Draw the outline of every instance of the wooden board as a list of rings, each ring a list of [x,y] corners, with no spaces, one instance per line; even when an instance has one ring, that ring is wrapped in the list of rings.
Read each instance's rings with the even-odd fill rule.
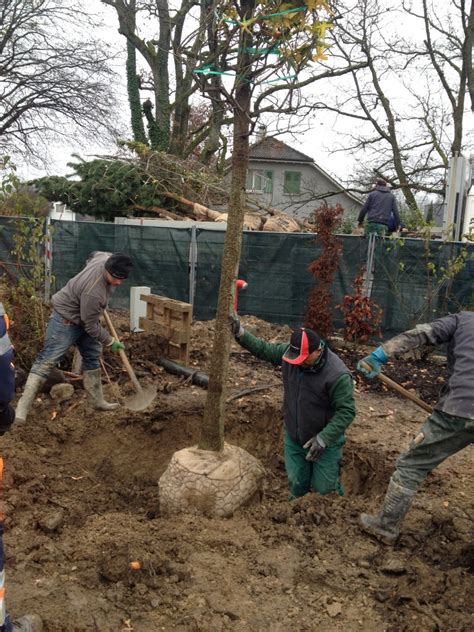
[[[146,317],[140,317],[139,322],[139,326],[146,331],[158,335],[167,340],[168,347],[166,353],[169,358],[185,364],[189,361],[190,330],[192,318],[192,305],[177,300],[151,294],[152,295],[141,295],[140,299],[146,302],[147,306],[146,313]]]

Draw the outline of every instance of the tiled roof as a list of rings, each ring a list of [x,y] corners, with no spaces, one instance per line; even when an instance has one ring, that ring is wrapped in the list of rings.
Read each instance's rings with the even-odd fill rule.
[[[313,158],[302,153],[292,148],[276,138],[270,137],[265,137],[250,147],[250,159],[260,159],[279,160],[287,162],[314,162]]]

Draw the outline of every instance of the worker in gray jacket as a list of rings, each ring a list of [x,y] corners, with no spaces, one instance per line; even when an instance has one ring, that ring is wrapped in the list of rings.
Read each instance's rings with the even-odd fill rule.
[[[382,508],[377,515],[362,514],[360,518],[363,529],[387,543],[393,543],[399,535],[399,525],[407,512],[418,487],[430,472],[447,458],[472,443],[474,439],[474,312],[463,311],[440,319],[428,324],[422,324],[391,339],[358,363],[357,370],[370,380],[376,377],[390,356],[398,356],[410,350],[430,345],[440,345],[446,343],[449,375],[433,411],[412,441],[407,451],[398,458],[395,471],[391,478]]]
[[[132,265],[130,257],[121,253],[93,252],[84,269],[75,276],[59,291],[52,298],[53,311],[48,324],[44,346],[32,366],[22,395],[16,408],[16,422],[25,421],[34,398],[46,380],[51,370],[60,360],[71,345],[77,345],[82,357],[84,388],[89,394],[96,408],[102,410],[113,410],[118,404],[105,402],[102,390],[100,360],[103,344],[115,352],[124,348],[123,344],[114,338],[100,324],[100,319],[115,288],[128,278]]]
[[[382,178],[376,179],[376,185],[374,190],[370,192],[358,216],[358,227],[362,228],[366,214],[367,216],[367,222],[365,230],[366,234],[375,233],[382,237],[392,230],[397,230],[400,225],[400,219],[396,199],[387,184]]]

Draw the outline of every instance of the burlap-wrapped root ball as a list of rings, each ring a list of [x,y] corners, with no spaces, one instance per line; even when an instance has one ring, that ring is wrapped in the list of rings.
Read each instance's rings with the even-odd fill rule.
[[[160,506],[163,514],[174,514],[182,512],[189,512],[214,517],[229,517],[240,507],[246,503],[261,491],[265,470],[257,459],[239,447],[225,444],[222,452],[200,450],[195,446],[178,451],[173,456],[166,470],[161,477],[159,483]]]

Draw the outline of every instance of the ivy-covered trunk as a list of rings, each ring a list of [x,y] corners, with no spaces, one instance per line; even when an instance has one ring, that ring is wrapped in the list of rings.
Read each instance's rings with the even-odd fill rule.
[[[231,337],[228,316],[231,312],[240,257],[245,204],[245,186],[249,155],[249,147],[251,92],[251,84],[247,79],[251,69],[251,60],[248,51],[252,44],[252,35],[243,29],[240,40],[233,110],[234,117],[232,171],[228,221],[222,263],[217,313],[208,390],[199,447],[205,450],[221,451],[224,443],[224,425],[225,399]],[[244,17],[252,15],[256,0],[244,0],[241,4]]]
[[[147,144],[148,142],[145,132],[143,121],[143,116],[140,98],[139,83],[137,75],[136,58],[136,46],[127,39],[127,59],[126,63],[127,79],[127,87],[131,117],[131,124],[134,141]],[[130,7],[132,27],[134,32],[136,27],[136,0],[131,0]]]

